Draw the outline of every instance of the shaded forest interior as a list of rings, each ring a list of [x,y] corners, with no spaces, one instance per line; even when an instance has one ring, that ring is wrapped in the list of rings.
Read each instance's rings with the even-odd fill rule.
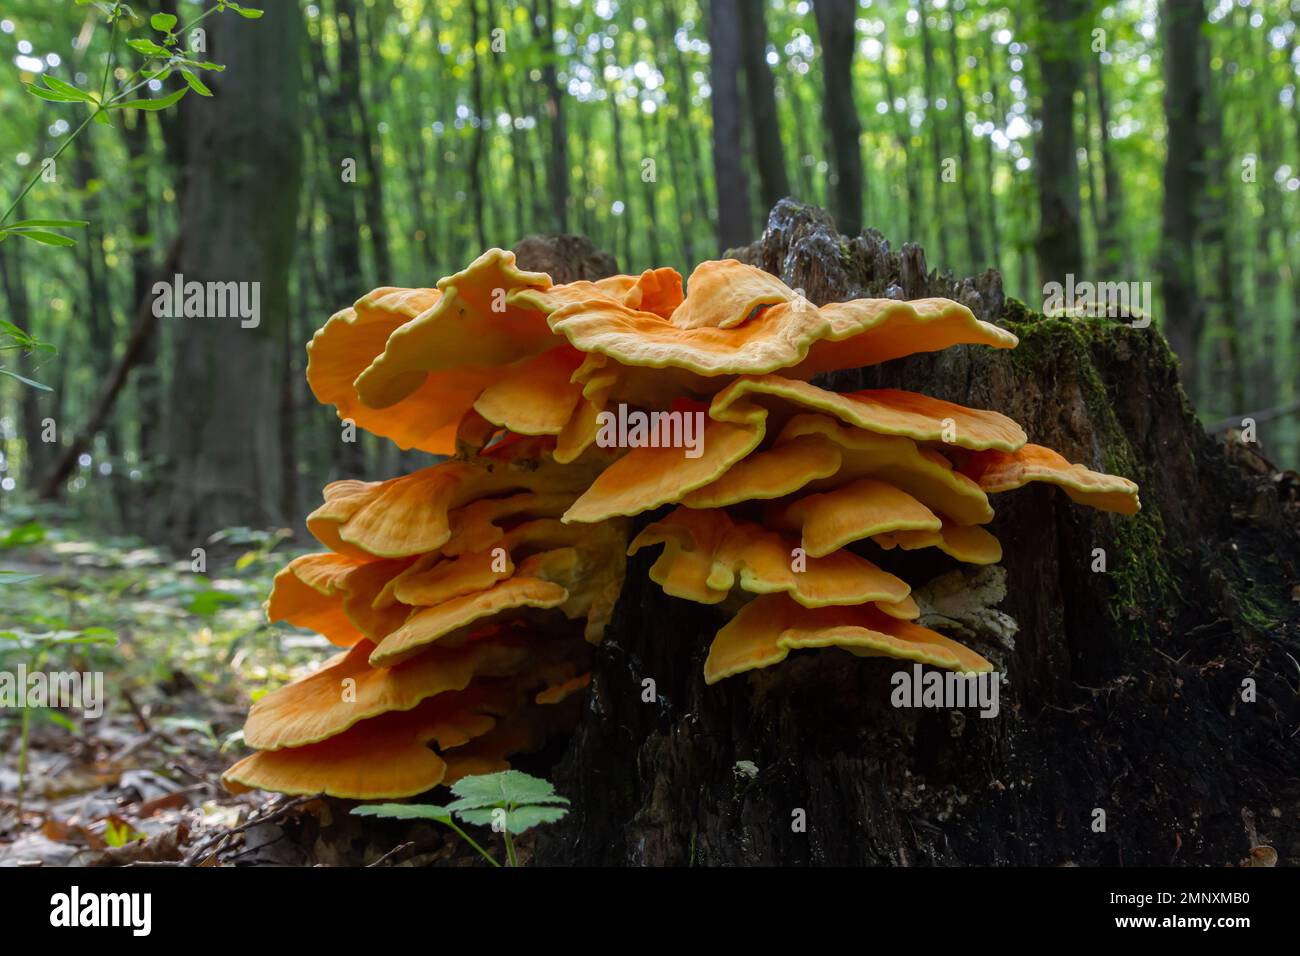
[[[58,496],[93,521],[187,550],[220,528],[292,526],[328,479],[396,475],[420,458],[361,432],[350,442],[305,386],[303,345],[331,313],[377,285],[429,286],[489,246],[509,247],[528,233],[583,233],[629,272],[666,264],[682,270],[757,238],[771,205],[786,195],[830,209],[847,236],[873,226],[895,243],[922,242],[933,265],[963,276],[998,267],[1008,293],[1041,310],[1051,281],[1149,283],[1142,310],[1154,316],[1182,359],[1184,380],[1205,425],[1220,433],[1253,416],[1262,451],[1282,466],[1300,459],[1299,337],[1300,107],[1295,100],[1300,16],[1286,0],[1128,2],[955,0],[764,2],[325,0],[306,5],[272,3],[257,22],[219,15],[207,23],[206,54],[228,68],[205,76],[214,97],[191,96],[170,110],[117,112],[112,125],[90,124],[23,201],[19,215],[82,217],[90,222],[74,248],[0,242],[0,282],[7,320],[57,348],[57,354],[1,352],[5,366],[51,387],[46,392],[0,378],[0,506],[20,515],[36,498]],[[11,197],[81,122],[73,107],[29,97],[20,85],[47,74],[78,83],[122,75],[138,59],[92,7],[14,0],[0,19],[0,49],[18,77],[4,86],[5,190]],[[260,282],[260,323],[153,316],[153,284],[178,272],[188,279]],[[134,7],[191,19],[205,4],[150,0]]]

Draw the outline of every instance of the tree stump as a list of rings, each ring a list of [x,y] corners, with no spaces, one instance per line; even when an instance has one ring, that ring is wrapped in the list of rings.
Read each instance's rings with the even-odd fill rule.
[[[840,237],[826,213],[785,200],[774,208],[762,240],[733,254],[776,274],[818,304],[861,296],[953,297],[1022,339],[1014,352],[964,346],[835,375],[819,383],[843,392],[870,387],[902,387],[1012,416],[1037,441],[1088,467],[1130,477],[1141,485],[1142,513],[1131,519],[1074,506],[1058,489],[1036,484],[996,498],[992,530],[1003,543],[1006,597],[998,607],[1018,625],[1013,636],[992,611],[966,619],[961,636],[1005,673],[998,715],[984,720],[974,711],[899,709],[890,706],[890,676],[901,664],[832,650],[793,653],[783,664],[706,686],[702,670],[710,639],[726,619],[718,610],[667,597],[647,576],[651,553],[632,558],[616,617],[597,655],[590,694],[580,725],[554,771],[557,788],[574,803],[566,820],[539,832],[535,860],[543,864],[719,865],[734,864],[1237,864],[1269,845],[1286,861],[1300,857],[1300,620],[1292,594],[1300,575],[1294,479],[1235,462],[1200,429],[1179,384],[1176,362],[1156,328],[1136,329],[1110,319],[1048,319],[1003,296],[997,272],[960,280],[928,271],[919,246],[893,251],[878,232]],[[981,577],[927,551],[870,556],[916,585],[953,572],[996,592],[996,575]],[[1234,457],[1263,461],[1247,447]],[[1106,570],[1094,571],[1100,548]]]

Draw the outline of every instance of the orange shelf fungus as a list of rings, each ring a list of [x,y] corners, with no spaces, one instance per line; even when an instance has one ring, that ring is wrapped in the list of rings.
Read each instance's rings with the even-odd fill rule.
[[[507,768],[511,758],[573,728],[592,677],[592,647],[603,639],[621,593],[628,555],[658,546],[648,575],[671,597],[718,607],[730,617],[713,638],[703,670],[707,684],[779,663],[791,653],[835,648],[966,672],[988,672],[994,665],[974,650],[916,623],[922,612],[907,582],[872,561],[892,562],[891,551],[930,549],[961,562],[989,565],[1002,559],[989,496],[1037,481],[1055,484],[1080,504],[1129,516],[1139,510],[1136,484],[1096,472],[1032,443],[1019,424],[1002,414],[890,388],[839,394],[811,384],[812,376],[962,344],[1012,349],[1017,338],[950,300],[859,299],[816,307],[773,275],[732,259],[700,263],[686,280],[669,268],[556,285],[548,275],[519,269],[512,254],[495,248],[430,289],[379,288],[329,319],[308,346],[307,377],[316,398],[359,427],[400,445],[451,458],[385,481],[333,481],[306,525],[326,551],[297,557],[277,576],[266,606],[269,619],[315,631],[344,650],[313,673],[261,698],[249,713],[244,740],[254,751],[224,774],[227,787],[367,799],[407,797],[469,774]]]

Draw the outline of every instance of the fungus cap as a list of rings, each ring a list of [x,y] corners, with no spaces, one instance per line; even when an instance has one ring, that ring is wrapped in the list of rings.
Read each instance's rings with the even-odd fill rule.
[[[745,606],[714,638],[705,666],[705,679],[708,685],[742,672],[779,663],[793,649],[834,646],[852,649],[859,654],[911,660],[957,671],[980,672],[992,670],[992,665],[980,655],[943,635],[885,613],[871,604],[837,607],[805,608],[782,593],[758,597]]]
[[[1079,464],[1073,464],[1053,450],[1040,445],[1028,444],[1013,453],[985,452],[968,456],[959,470],[977,482],[981,488],[990,493],[1009,491],[1035,481],[1058,485],[1076,503],[1098,509],[1132,516],[1140,510],[1138,486],[1127,478],[1092,471]]]

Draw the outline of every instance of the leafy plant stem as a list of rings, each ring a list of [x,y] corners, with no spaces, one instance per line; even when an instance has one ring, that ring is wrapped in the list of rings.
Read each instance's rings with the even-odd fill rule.
[[[455,822],[448,820],[447,825],[451,827],[457,833],[475,850],[494,867],[500,868],[501,864],[485,850],[475,841],[459,826]]]
[[[28,744],[30,725],[30,707],[23,706],[22,710],[20,736],[20,747],[16,801],[17,813],[20,822],[22,817],[28,759]]]
[[[518,861],[516,852],[511,834],[507,825],[503,832],[504,839],[509,867],[518,867]],[[509,812],[508,808],[507,817]]]
[[[100,100],[81,123],[67,136],[50,158],[55,161],[98,114],[125,100],[128,96],[146,85],[152,77],[146,77],[138,82],[134,82],[144,71],[143,67],[136,70],[125,82],[123,88],[110,99],[106,99],[108,83],[114,58],[117,23],[116,17],[111,23],[110,46],[101,89]],[[44,169],[40,169],[30,179],[0,217],[0,227],[8,221],[21,202],[41,178]],[[218,10],[217,5],[208,9],[177,31],[177,35],[188,33],[191,29]],[[176,56],[186,56],[191,52],[187,49],[176,51]]]

